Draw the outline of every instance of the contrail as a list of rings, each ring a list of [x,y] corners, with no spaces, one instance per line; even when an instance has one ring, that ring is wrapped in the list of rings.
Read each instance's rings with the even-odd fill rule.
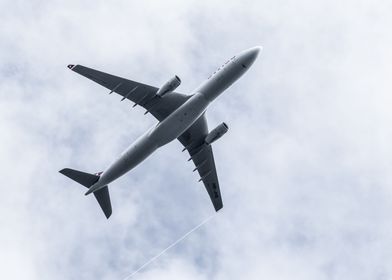
[[[144,268],[146,267],[157,259],[167,251],[179,243],[192,233],[205,224],[215,216],[215,214],[213,214],[198,225],[185,234],[180,238],[162,251],[157,255],[152,258],[131,274],[124,278],[123,280],[126,280],[131,278],[140,271]]]

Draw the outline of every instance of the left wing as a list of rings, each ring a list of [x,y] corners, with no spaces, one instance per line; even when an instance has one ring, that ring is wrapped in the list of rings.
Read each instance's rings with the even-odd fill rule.
[[[151,113],[154,117],[160,121],[164,119],[185,102],[190,96],[189,96],[174,92],[161,97],[156,95],[158,88],[148,85],[123,78],[92,69],[81,65],[68,65],[68,68],[109,89],[110,93],[115,92],[124,97],[120,101],[127,99],[133,102],[135,107],[137,105],[144,107],[146,109],[146,113]]]
[[[203,181],[205,187],[216,211],[220,210],[223,206],[219,185],[212,149],[211,145],[205,145],[204,140],[208,133],[207,122],[204,113],[192,126],[181,135],[178,139],[184,146],[184,150],[187,149],[190,155],[190,160],[192,159],[196,167],[193,171],[198,171],[200,177],[199,181]]]

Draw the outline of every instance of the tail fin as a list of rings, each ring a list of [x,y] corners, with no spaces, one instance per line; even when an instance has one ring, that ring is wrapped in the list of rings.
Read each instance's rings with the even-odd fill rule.
[[[67,168],[58,171],[62,174],[79,183],[89,189],[93,184],[97,182],[99,178],[99,176]],[[98,202],[107,219],[112,215],[112,210],[108,186],[105,187],[93,193]]]

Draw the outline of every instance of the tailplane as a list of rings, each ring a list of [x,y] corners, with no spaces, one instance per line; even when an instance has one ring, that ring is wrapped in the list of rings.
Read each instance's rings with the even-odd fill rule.
[[[59,171],[62,174],[79,183],[87,188],[89,188],[95,183],[99,180],[99,175],[90,174],[76,170],[66,168]],[[112,215],[112,210],[108,186],[106,186],[93,193],[98,202],[107,219]]]

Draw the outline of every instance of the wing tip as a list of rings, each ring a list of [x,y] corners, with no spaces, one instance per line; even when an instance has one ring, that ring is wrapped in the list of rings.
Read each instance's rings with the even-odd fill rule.
[[[76,65],[72,64],[67,65],[68,68],[72,70]]]
[[[105,216],[108,220],[112,214],[112,209],[110,206],[110,209],[106,210],[104,213]]]
[[[62,174],[66,173],[66,172],[68,168],[64,168],[58,171],[58,172]]]
[[[217,206],[214,205],[215,211],[218,212],[223,208],[223,204],[221,204]]]

